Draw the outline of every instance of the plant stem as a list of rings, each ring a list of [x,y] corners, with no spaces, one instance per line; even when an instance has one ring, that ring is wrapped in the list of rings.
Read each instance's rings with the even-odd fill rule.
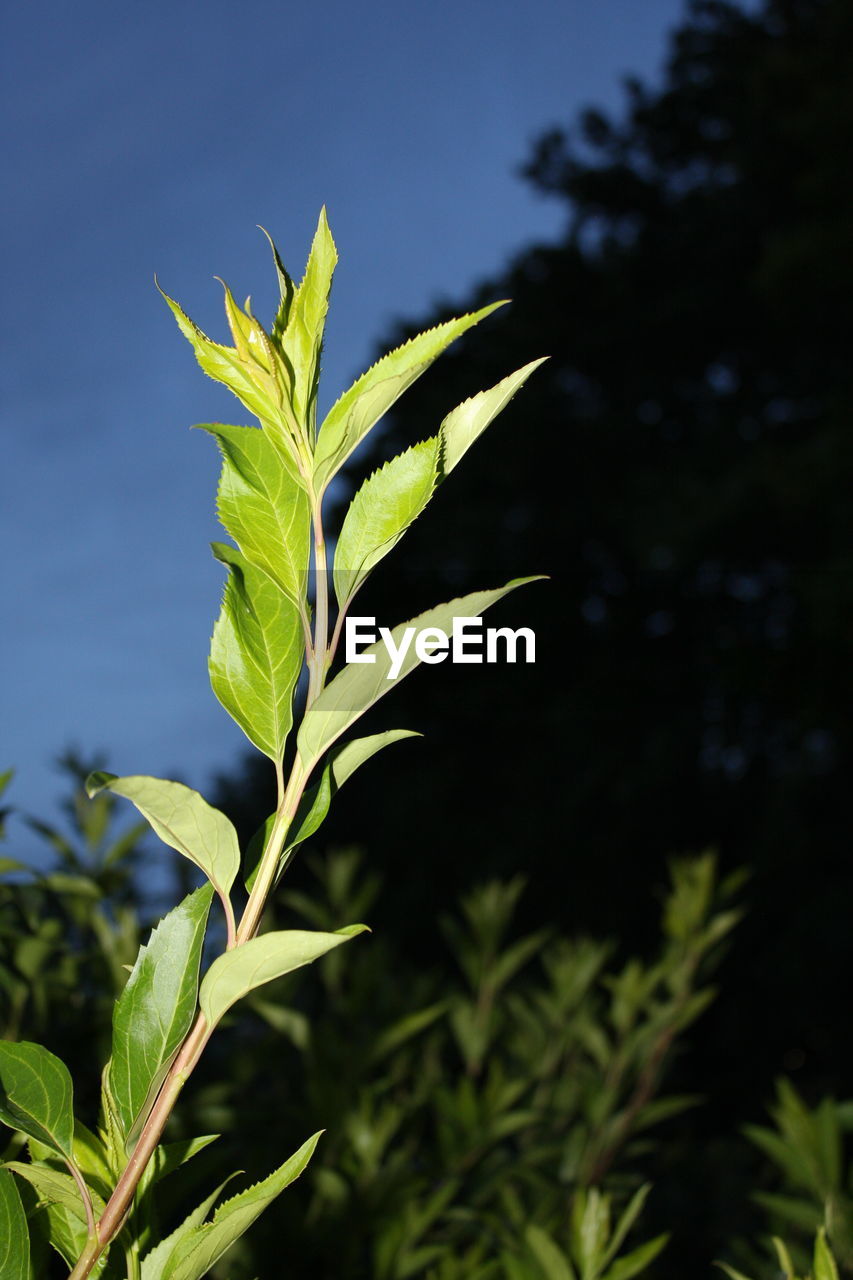
[[[140,1179],[157,1146],[166,1123],[183,1088],[201,1056],[213,1029],[208,1027],[205,1018],[200,1015],[184,1042],[166,1078],[128,1163],[121,1175],[100,1222],[90,1232],[90,1239],[69,1280],[85,1280],[118,1232],[131,1205]],[[235,937],[235,945],[239,946],[255,935],[276,873],[280,853],[309,776],[297,757],[281,801],[258,875]],[[281,779],[280,766],[276,772]]]
[[[125,1261],[127,1269],[127,1280],[141,1280],[141,1269],[138,1245],[137,1241],[125,1248]]]
[[[312,516],[314,531],[315,607],[315,623],[313,653],[309,658],[310,675],[306,706],[306,711],[322,690],[329,661],[328,646],[328,628],[329,612],[326,547],[322,521],[322,500],[312,496]]]
[[[84,1205],[86,1216],[88,1234],[90,1238],[95,1238],[95,1230],[94,1211],[90,1192],[83,1176],[73,1160],[66,1159],[66,1164],[80,1192]]]
[[[301,760],[297,756],[283,797],[253,886],[236,934],[236,946],[240,945],[255,935],[269,894],[272,889],[278,867],[279,857],[310,774],[304,771]]]
[[[86,1247],[68,1280],[86,1280],[119,1231],[131,1207],[140,1179],[156,1148],[169,1117],[185,1084],[200,1058],[212,1031],[200,1013],[168,1073],[131,1156],[119,1179],[100,1222],[94,1223],[89,1209],[90,1234]],[[256,935],[269,894],[274,884],[281,853],[310,774],[297,754],[285,788],[281,762],[275,764],[279,801],[274,824],[252,889],[237,930],[232,911],[228,912],[228,949],[242,945]],[[306,656],[310,671],[307,706],[314,700],[322,689],[328,664],[328,592],[326,552],[319,501],[311,499],[315,539],[316,599],[315,629],[312,646],[310,633],[306,635]]]
[[[139,1139],[96,1228],[96,1236],[90,1240],[68,1280],[87,1280],[93,1268],[118,1232],[131,1205],[140,1179],[157,1146],[168,1118],[185,1084],[201,1055],[211,1032],[203,1015],[199,1014],[194,1026],[184,1042],[168,1074],[140,1135]]]

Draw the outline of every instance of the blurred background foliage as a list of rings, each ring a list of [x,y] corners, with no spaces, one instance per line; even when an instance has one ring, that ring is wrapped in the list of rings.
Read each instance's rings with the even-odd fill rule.
[[[679,1086],[697,1073],[696,1031],[714,1003],[738,999],[711,984],[742,923],[745,874],[721,875],[714,853],[672,860],[659,896],[656,943],[647,955],[630,954],[620,941],[568,935],[551,926],[527,932],[519,921],[525,879],[492,880],[470,890],[440,916],[428,964],[389,932],[256,992],[211,1043],[195,1082],[170,1125],[171,1139],[222,1134],[171,1181],[168,1198],[154,1207],[165,1231],[237,1165],[255,1179],[310,1131],[327,1129],[310,1170],[211,1273],[218,1280],[278,1275],[285,1241],[290,1275],[407,1280],[629,1280],[634,1275],[677,1276],[687,1264],[706,1273],[716,1252],[729,1260],[731,1275],[776,1276],[769,1237],[782,1237],[792,1276],[809,1274],[813,1242],[847,1274],[853,1272],[853,1162],[845,1145],[853,1126],[853,1103],[824,1098],[812,1110],[785,1079],[765,1124],[721,1137],[732,1181],[745,1198],[733,1217],[729,1200],[700,1200],[690,1116],[714,1103]],[[83,805],[79,780],[67,810],[70,834],[35,824],[54,851],[54,865],[36,874],[5,858],[0,868],[0,1023],[15,1040],[40,1036],[72,1066],[80,1112],[94,1125],[113,997],[150,922],[145,892],[132,891],[141,855],[139,826],[115,833],[114,798],[105,794],[100,812]],[[360,850],[345,848],[307,855],[300,883],[281,892],[266,925],[334,929],[353,916],[369,917],[388,887]]]
[[[853,1067],[849,981],[851,708],[853,380],[848,348],[853,294],[852,8],[846,0],[766,0],[754,6],[694,0],[673,39],[660,85],[629,82],[618,119],[596,111],[538,138],[523,177],[567,212],[562,242],[529,248],[478,289],[387,335],[383,348],[434,322],[502,296],[514,300],[437,364],[377,437],[371,466],[430,432],[456,403],[542,353],[552,356],[408,537],[401,573],[392,565],[365,588],[362,612],[393,623],[440,599],[528,572],[549,572],[511,617],[537,631],[537,664],[430,671],[396,691],[393,721],[426,734],[340,796],[324,832],[330,846],[356,844],[368,855],[338,854],[289,875],[280,919],[369,918],[375,935],[298,988],[255,1004],[254,1017],[225,1036],[181,1123],[232,1135],[235,1097],[249,1089],[245,1167],[269,1165],[270,1112],[292,1145],[315,1122],[329,1127],[313,1175],[282,1201],[292,1274],[328,1275],[333,1246],[350,1250],[342,1276],[528,1279],[607,1276],[609,1233],[648,1179],[655,1187],[620,1257],[671,1231],[653,1274],[680,1276],[721,1256],[749,1276],[778,1272],[780,1259],[761,1237],[782,1236],[797,1275],[814,1268],[814,1229],[824,1223],[841,1269],[851,1270],[850,1102]],[[102,816],[80,812],[77,844],[52,836],[57,867],[46,877],[7,876],[2,903],[2,997],[13,1033],[38,1035],[78,1067],[80,1026],[106,1028],[111,998],[149,910],[126,850],[110,854]],[[677,862],[661,938],[647,904],[672,855],[714,847],[722,883],[747,866],[747,921],[732,933],[709,856]],[[249,837],[273,806],[265,767],[247,756],[214,795]],[[276,1259],[278,1222],[269,1221],[252,1237]],[[695,1021],[708,997],[706,969],[713,961],[722,995]],[[268,1274],[247,1254],[228,1275]]]

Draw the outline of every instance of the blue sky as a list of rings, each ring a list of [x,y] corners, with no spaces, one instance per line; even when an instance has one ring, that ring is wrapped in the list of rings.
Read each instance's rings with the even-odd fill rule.
[[[328,328],[322,409],[375,357],[375,345],[395,317],[422,317],[437,300],[458,298],[529,242],[557,236],[563,211],[536,196],[516,175],[536,135],[550,125],[568,123],[583,104],[618,105],[623,72],[657,75],[668,30],[682,14],[681,0],[499,0],[305,4],[184,0],[98,3],[48,1],[14,6],[4,19],[2,74],[4,141],[2,377],[4,624],[0,632],[0,766],[18,769],[11,801],[45,815],[61,789],[51,761],[68,744],[107,751],[114,772],[178,776],[204,791],[214,771],[226,769],[246,743],[208,690],[205,655],[223,578],[206,545],[221,535],[212,510],[218,466],[212,441],[187,427],[202,420],[247,421],[236,401],[202,375],[153,286],[153,273],[212,336],[225,336],[219,274],[241,299],[251,292],[260,317],[272,307],[274,280],[258,222],[271,230],[292,273],[300,274],[320,206],[325,202],[340,255]],[[16,826],[10,853],[23,852],[30,839]]]

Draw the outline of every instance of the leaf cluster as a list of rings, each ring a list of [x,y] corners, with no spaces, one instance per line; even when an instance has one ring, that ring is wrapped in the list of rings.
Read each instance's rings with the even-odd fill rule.
[[[341,397],[318,427],[316,409],[325,319],[337,254],[323,210],[301,284],[295,286],[272,245],[281,298],[269,333],[224,285],[232,347],[209,339],[171,298],[164,297],[205,372],[226,385],[259,420],[259,426],[208,425],[223,454],[217,511],[234,545],[214,544],[214,553],[229,571],[208,666],[214,694],[256,747],[274,762],[278,787],[276,811],[244,850],[231,821],[194,789],[173,780],[93,771],[85,784],[95,807],[80,819],[96,845],[116,795],[129,799],[159,839],[202,872],[206,880],[163,917],[139,951],[115,1003],[96,1128],[86,1128],[75,1114],[71,1076],[62,1060],[31,1040],[0,1041],[0,1118],[27,1147],[30,1161],[6,1160],[25,1188],[18,1212],[15,1187],[4,1179],[3,1198],[13,1232],[25,1213],[42,1256],[48,1243],[72,1268],[72,1280],[99,1274],[114,1280],[200,1280],[272,1200],[304,1170],[320,1135],[316,1132],[268,1178],[213,1209],[224,1182],[163,1239],[159,1230],[154,1184],[209,1143],[209,1137],[190,1139],[174,1160],[159,1141],[176,1103],[215,1029],[239,1001],[328,954],[366,928],[260,930],[267,902],[298,844],[319,829],[335,792],[359,766],[382,748],[412,734],[397,730],[340,742],[360,717],[424,660],[417,645],[394,668],[387,646],[329,676],[348,607],[370,573],[425,508],[434,490],[541,361],[534,361],[445,416],[436,435],[392,461],[359,490],[342,525],[332,569],[324,529],[323,499],[328,485],[379,418],[452,341],[495,309],[493,304],[422,334],[377,362]],[[527,579],[515,579],[499,589],[476,592],[419,615],[413,628],[451,627],[454,616],[477,616]],[[207,921],[215,894],[223,913],[225,946],[202,971],[205,943],[216,939]],[[305,665],[309,674],[305,705],[285,769],[297,684]],[[336,630],[330,635],[329,572],[337,594]],[[398,641],[413,630],[403,624],[391,634]]]
[[[615,1225],[627,1211],[633,1224],[647,1193],[642,1174],[659,1129],[699,1101],[665,1092],[666,1072],[686,1032],[709,1002],[708,972],[737,916],[729,901],[734,885],[720,885],[709,857],[673,864],[660,952],[652,961],[614,962],[612,946],[587,939],[571,940],[546,929],[519,936],[514,922],[523,882],[492,882],[466,895],[442,924],[449,948],[425,970],[376,941],[369,950],[326,956],[309,987],[281,984],[270,997],[249,1001],[256,1019],[244,1020],[227,1069],[238,1098],[251,1076],[259,1103],[257,1125],[246,1115],[240,1139],[243,1150],[269,1142],[269,1115],[278,1115],[285,1134],[307,1117],[324,1116],[329,1131],[315,1161],[313,1178],[281,1212],[294,1247],[296,1274],[367,1274],[390,1280],[410,1275],[455,1280],[474,1275],[540,1278],[541,1259],[551,1252],[578,1274],[603,1275],[617,1259],[644,1267],[663,1244],[626,1246]],[[322,893],[285,889],[279,901],[318,928],[333,929],[353,902],[365,914],[381,885],[351,849],[312,862]],[[221,1115],[225,1097],[217,1083],[197,1097],[196,1128]],[[586,1215],[597,1220],[601,1248],[582,1261],[578,1221]],[[283,1032],[292,1048],[273,1070],[256,1071]],[[276,1234],[262,1228],[258,1239],[255,1269],[274,1256]]]

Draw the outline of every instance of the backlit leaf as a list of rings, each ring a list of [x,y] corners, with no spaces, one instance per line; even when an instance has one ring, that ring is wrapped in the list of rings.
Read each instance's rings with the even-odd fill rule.
[[[395,648],[399,651],[407,631],[413,632],[395,678],[390,678],[392,659],[387,646],[381,639],[364,650],[363,658],[373,657],[373,663],[350,663],[325,688],[305,715],[297,739],[300,756],[306,766],[316,761],[357,719],[420,663],[415,646],[415,637],[420,630],[435,628],[451,634],[454,618],[469,618],[477,616],[517,587],[538,579],[530,577],[513,580],[500,589],[476,592],[440,605],[393,629],[391,636]]]
[[[292,694],[304,662],[304,629],[298,608],[265,573],[248,563],[240,551],[224,544],[213,544],[214,555],[229,568],[221,612],[213,631],[209,661],[210,683],[219,701],[258,749],[275,761],[281,758],[292,723]]]
[[[491,388],[481,392],[460,404],[442,421],[440,433],[442,444],[441,462],[443,475],[448,475],[458,463],[476,439],[505,407],[528,378],[548,357],[544,357],[529,363],[507,377]]]
[[[162,841],[197,865],[208,877],[222,898],[226,899],[239,869],[240,855],[236,831],[225,815],[208,804],[199,793],[180,783],[146,776],[117,777],[107,773],[95,772],[85,782],[90,797],[105,789],[129,799],[146,819]]]
[[[268,436],[259,428],[209,424],[202,428],[216,438],[224,461],[217,493],[217,510],[222,524],[238,545],[248,561],[268,574],[295,603],[301,606],[305,597],[310,550],[309,537],[310,512],[307,495]]]
[[[211,1221],[198,1227],[180,1239],[168,1262],[168,1267],[163,1274],[170,1280],[201,1280],[215,1264],[283,1190],[301,1174],[309,1162],[320,1136],[318,1132],[279,1168],[265,1179],[222,1204],[216,1211]]]
[[[326,417],[319,431],[315,456],[315,482],[318,492],[322,491],[364,437],[395,402],[453,341],[504,303],[497,302],[476,312],[448,321],[418,335],[384,356],[369,369],[339,398]]]
[[[279,340],[287,325],[295,292],[295,287],[292,279],[286,269],[275,244],[270,235],[264,228],[260,228],[267,239],[271,248],[279,284],[280,300],[272,330],[272,335],[275,340]]]
[[[334,796],[347,779],[365,762],[384,747],[402,739],[422,736],[414,731],[393,730],[350,741],[334,751],[325,766],[318,782],[305,793],[295,815],[287,842],[280,857],[279,875],[284,868],[294,850],[318,830],[327,815]],[[250,866],[254,855],[254,868],[246,883],[247,889],[251,890],[266,841],[275,819],[273,814],[264,827],[263,838],[254,849],[255,841],[251,841],[248,852]]]
[[[839,1280],[839,1274],[835,1260],[827,1242],[825,1229],[821,1228],[818,1232],[815,1242],[813,1261],[813,1268],[814,1280]]]
[[[164,1077],[191,1026],[196,1011],[200,962],[212,891],[209,884],[191,894],[161,920],[145,946],[141,947],[127,984],[114,1007],[112,1049],[109,1071],[111,1095],[125,1139],[132,1140],[144,1121]]]
[[[314,411],[319,377],[320,357],[332,278],[337,261],[337,252],[329,229],[325,208],[321,212],[303,279],[290,305],[287,325],[281,336],[281,347],[293,373],[293,403],[297,418],[314,434]]]
[[[393,458],[372,474],[357,491],[347,510],[335,551],[334,564],[334,584],[339,605],[344,608],[372,569],[395,545],[409,526],[425,507],[433,493],[438,475],[440,441],[437,436],[420,443]]]
[[[331,933],[296,930],[269,932],[219,956],[213,963],[202,981],[199,997],[201,1009],[209,1025],[214,1026],[232,1005],[258,987],[310,963],[365,930],[364,925],[354,925]]]
[[[237,1174],[231,1174],[166,1237],[143,1258],[141,1266],[141,1280],[170,1280],[172,1257],[180,1241],[202,1225],[224,1189]]]
[[[438,436],[428,439],[393,458],[369,477],[356,493],[347,511],[335,553],[334,582],[339,605],[345,608],[376,564],[395,546],[410,525],[428,504],[436,488],[454,468],[471,445],[505,406],[534,370],[542,363],[541,358],[515,372],[494,387],[467,400],[444,419]]]
[[[212,378],[228,387],[253,414],[266,423],[277,424],[280,416],[280,406],[273,391],[258,386],[235,348],[228,347],[213,341],[187,316],[176,301],[160,290],[161,294],[173,313],[180,329],[192,346],[201,368]]]

